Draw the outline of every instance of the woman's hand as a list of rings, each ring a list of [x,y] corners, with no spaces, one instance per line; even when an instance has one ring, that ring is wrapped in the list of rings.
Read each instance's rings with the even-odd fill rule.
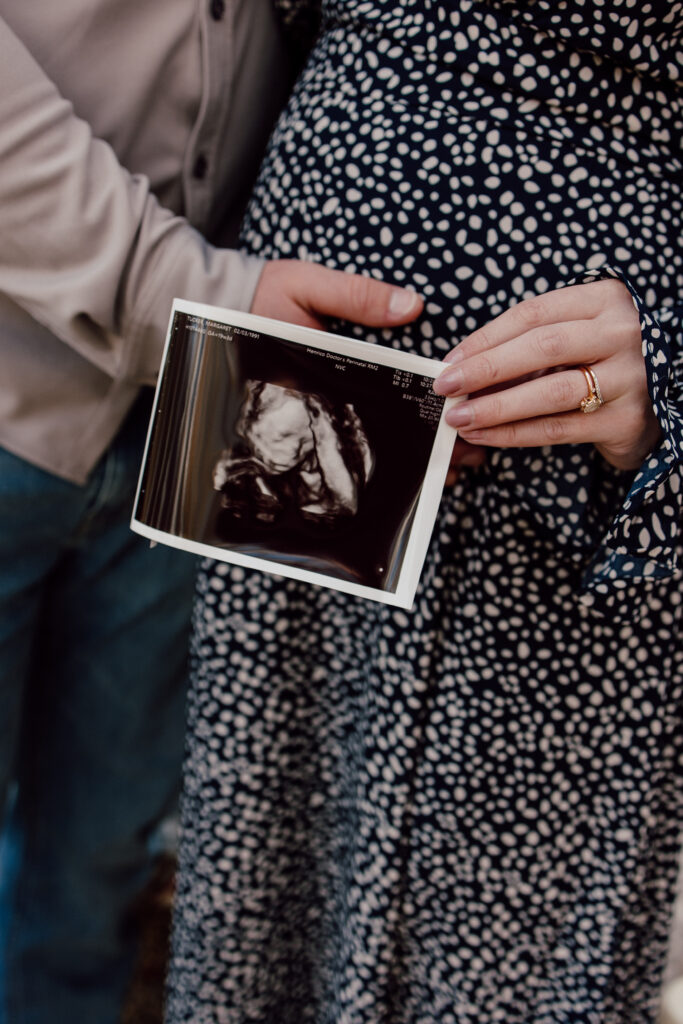
[[[461,439],[475,446],[522,447],[591,442],[609,463],[620,469],[637,469],[657,442],[660,431],[648,394],[638,315],[627,287],[621,282],[612,279],[560,289],[521,302],[469,336],[446,357],[448,365],[434,383],[436,394],[470,397],[447,412],[446,421],[458,428]],[[587,379],[580,367],[586,365],[596,375],[604,404],[592,412],[584,413],[580,403],[588,394]]]

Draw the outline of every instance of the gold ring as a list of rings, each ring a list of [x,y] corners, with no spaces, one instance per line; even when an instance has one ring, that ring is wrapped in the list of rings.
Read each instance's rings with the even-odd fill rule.
[[[596,374],[589,366],[583,366],[578,367],[584,375],[588,389],[587,395],[581,400],[580,407],[584,413],[590,413],[595,411],[601,407],[604,403],[599,383]]]

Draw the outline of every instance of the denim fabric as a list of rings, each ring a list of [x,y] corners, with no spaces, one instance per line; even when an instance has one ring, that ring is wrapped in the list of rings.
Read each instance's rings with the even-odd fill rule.
[[[0,796],[5,798],[13,781],[17,792],[0,846],[0,1024],[113,1024],[118,1020],[135,950],[135,935],[130,920],[131,907],[150,869],[149,839],[157,823],[175,804],[182,753],[187,639],[195,566],[193,557],[162,546],[152,547],[128,529],[149,409],[148,394],[134,408],[115,442],[84,487],[65,482],[0,449]]]

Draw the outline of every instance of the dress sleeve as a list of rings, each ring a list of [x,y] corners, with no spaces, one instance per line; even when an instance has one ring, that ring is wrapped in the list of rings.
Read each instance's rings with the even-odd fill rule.
[[[606,267],[580,275],[567,284],[582,284],[613,277],[627,285],[639,314],[650,399],[662,431],[659,443],[637,471],[619,471],[607,463],[592,445],[560,446],[537,449],[510,449],[496,453],[498,485],[513,493],[518,503],[535,522],[559,557],[574,565],[579,592],[576,598],[583,604],[607,612],[614,619],[639,616],[648,593],[662,578],[671,577],[680,570],[681,526],[683,499],[683,304],[672,303],[666,308],[652,312],[621,270]]]
[[[646,367],[649,395],[662,432],[658,445],[635,474],[622,505],[613,520],[586,572],[583,582],[588,590],[606,594],[611,583],[626,585],[629,581],[653,579],[671,576],[679,570],[680,533],[683,505],[683,302],[673,303],[665,309],[651,311],[627,277],[618,270],[607,268],[582,278],[583,282],[609,277],[620,279],[628,287],[639,315],[642,335],[642,349]]]
[[[78,116],[4,20],[0,18],[0,65],[2,72],[0,108],[0,290],[68,345],[112,378],[152,384],[158,370],[171,303],[175,294],[210,303],[248,308],[263,264],[238,252],[212,248],[187,221],[159,205],[145,176],[127,173],[108,144],[94,136],[88,124]]]

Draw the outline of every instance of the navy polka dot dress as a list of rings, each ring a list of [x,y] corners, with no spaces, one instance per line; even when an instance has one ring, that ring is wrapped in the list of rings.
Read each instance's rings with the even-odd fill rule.
[[[460,338],[522,298],[575,281],[615,275],[628,283],[640,312],[651,400],[662,428],[661,443],[636,474],[615,472],[588,446],[493,452],[481,469],[465,469],[444,496],[415,605],[410,612],[207,561],[199,579],[179,883],[168,1007],[169,1024],[642,1024],[654,1021],[683,812],[682,654],[680,641],[683,414],[681,195],[683,3],[650,0],[325,0],[319,39],[270,144],[244,227],[244,244],[265,257],[300,257],[414,286],[426,299],[417,324],[394,332],[354,331],[369,341],[442,358]]]

